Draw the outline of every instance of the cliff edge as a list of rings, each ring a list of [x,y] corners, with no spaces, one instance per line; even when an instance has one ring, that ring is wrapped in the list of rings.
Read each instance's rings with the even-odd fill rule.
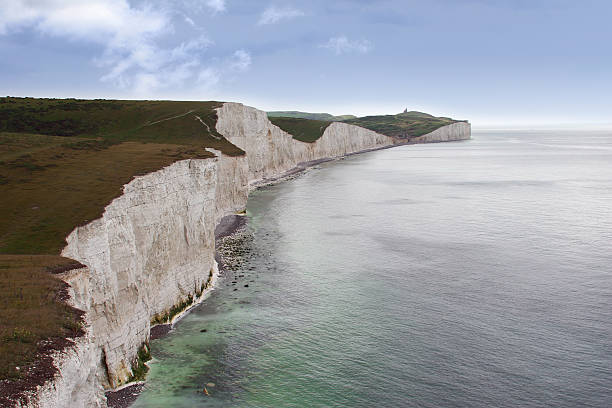
[[[142,362],[138,357],[140,350],[148,351],[151,325],[171,322],[177,314],[204,298],[213,287],[217,272],[215,257],[215,227],[223,216],[243,211],[246,207],[249,190],[258,184],[282,175],[303,164],[359,152],[402,144],[402,141],[351,124],[336,122],[327,127],[321,138],[312,143],[300,142],[270,122],[265,112],[236,103],[225,103],[217,109],[217,132],[245,152],[245,156],[230,156],[214,149],[208,149],[217,157],[211,158],[180,160],[162,169],[136,178],[123,186],[123,194],[106,206],[101,217],[73,230],[68,237],[61,255],[81,262],[85,267],[64,273],[59,276],[70,285],[70,304],[85,312],[86,333],[74,346],[53,357],[60,372],[18,406],[39,407],[106,407],[104,389],[114,389],[133,380]],[[459,122],[438,129],[411,142],[426,143],[468,139],[471,135],[469,123]]]

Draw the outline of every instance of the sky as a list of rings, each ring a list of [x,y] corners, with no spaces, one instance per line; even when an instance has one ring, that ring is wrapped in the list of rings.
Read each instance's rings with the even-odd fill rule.
[[[296,110],[360,115],[398,113],[405,108],[471,121],[476,128],[547,127],[612,128],[612,0],[311,0],[307,1],[201,0],[0,0],[0,95],[73,98],[207,100],[235,101],[266,110]]]

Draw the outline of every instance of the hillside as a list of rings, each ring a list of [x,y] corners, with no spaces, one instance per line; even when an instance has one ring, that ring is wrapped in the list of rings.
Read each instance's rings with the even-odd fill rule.
[[[411,111],[402,113],[395,115],[390,115],[368,116],[345,120],[344,122],[366,128],[388,136],[409,140],[413,138],[427,134],[443,126],[449,125],[460,121],[444,117],[437,117],[421,112]]]
[[[271,122],[286,132],[292,135],[294,139],[307,143],[311,143],[317,140],[322,136],[326,129],[333,121],[316,120],[288,117],[267,117]]]
[[[215,108],[221,106],[220,102],[137,101],[103,100],[45,99],[2,97],[0,101],[0,132],[6,132],[89,138],[100,138],[111,143],[130,141],[145,143],[184,144],[205,144],[223,151],[230,155],[243,154],[226,140],[215,130],[216,118]]]
[[[315,141],[322,136],[328,125],[335,121],[339,121],[368,129],[384,135],[402,139],[409,140],[429,133],[441,127],[455,123],[460,121],[444,117],[436,117],[426,113],[414,111],[405,112],[395,115],[387,115],[356,117],[351,115],[335,116],[325,113],[309,113],[294,111],[284,111],[282,112],[268,112],[268,117],[271,122],[293,136],[297,140],[310,143]]]
[[[269,118],[285,117],[286,118],[297,118],[313,120],[326,121],[341,121],[349,119],[353,119],[357,117],[353,115],[342,115],[336,116],[326,113],[312,113],[296,111],[274,111],[270,112],[267,112]]]
[[[121,193],[121,187],[137,175],[151,172],[184,158],[204,158],[214,156],[204,149],[210,147],[218,149],[229,155],[242,155],[242,151],[223,138],[216,130],[216,109],[221,103],[213,102],[122,101],[95,101],[18,98],[0,98],[0,194],[12,200],[1,200],[0,209],[4,215],[0,223],[0,253],[21,254],[57,254],[64,244],[64,239],[75,226],[99,217],[104,207]]]

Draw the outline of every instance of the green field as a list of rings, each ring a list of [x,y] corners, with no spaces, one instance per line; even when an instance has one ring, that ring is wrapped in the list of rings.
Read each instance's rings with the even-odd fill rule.
[[[0,132],[6,132],[89,138],[101,138],[111,142],[134,141],[149,143],[153,142],[171,144],[202,144],[219,149],[231,155],[244,153],[229,143],[217,132],[215,127],[217,118],[215,109],[221,106],[220,102],[136,101],[90,100],[15,98],[0,98]]]
[[[409,140],[429,133],[439,128],[459,121],[444,117],[437,117],[424,113],[415,111],[405,112],[395,115],[385,115],[358,117],[351,115],[335,116],[325,113],[311,113],[295,111],[276,111],[267,113],[270,121],[285,131],[293,135],[295,139],[306,142],[313,142],[322,136],[325,129],[331,122],[338,121],[366,128],[385,135],[401,139]]]
[[[459,121],[444,117],[437,117],[421,112],[411,111],[393,115],[368,116],[346,120],[343,122],[363,127],[388,136],[409,140],[413,138],[427,134],[441,127],[455,123]]]
[[[58,254],[65,243],[64,239],[74,227],[99,217],[107,204],[121,193],[121,188],[135,176],[157,170],[181,159],[214,157],[204,148],[213,147],[229,155],[240,155],[244,153],[217,133],[215,108],[221,105],[216,102],[117,101],[91,101],[18,98],[0,98],[0,194],[11,199],[0,201],[0,210],[3,216],[0,222],[0,254]]]
[[[267,112],[268,118],[280,117],[297,118],[314,120],[327,121],[341,121],[356,118],[356,116],[352,115],[344,115],[336,116],[326,113],[312,113],[296,111],[273,111]]]
[[[292,135],[294,139],[304,142],[311,143],[316,141],[322,136],[326,129],[332,122],[330,121],[312,120],[299,118],[283,117],[269,117],[269,120],[275,125],[279,127],[286,132]]]

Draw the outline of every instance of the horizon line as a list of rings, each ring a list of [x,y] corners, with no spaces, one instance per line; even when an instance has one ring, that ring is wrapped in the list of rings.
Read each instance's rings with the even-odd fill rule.
[[[509,130],[516,131],[544,131],[548,130],[561,131],[578,131],[583,130],[607,132],[605,131],[612,131],[612,122],[590,121],[558,122],[534,122],[526,121],[517,123],[515,119],[507,122],[496,120],[493,123],[486,120],[460,119],[470,123],[473,131],[505,131]],[[35,96],[5,95],[0,97],[15,98],[49,99],[66,100],[72,99],[79,100],[113,100],[118,101],[122,100],[133,101],[163,101],[186,102],[207,102],[214,101],[224,103],[238,103],[258,109],[265,112],[276,111],[294,111],[310,113],[327,113],[335,116],[348,114],[352,113],[335,113],[329,110],[319,109],[312,110],[308,109],[302,110],[298,107],[287,109],[265,109],[257,107],[257,104],[251,104],[248,102],[242,102],[218,99],[164,98],[128,97],[124,96],[119,98],[115,97],[51,96]],[[377,113],[373,112],[362,116],[394,115],[392,113]],[[407,109],[427,113],[416,109]],[[443,114],[441,117],[450,117]]]

